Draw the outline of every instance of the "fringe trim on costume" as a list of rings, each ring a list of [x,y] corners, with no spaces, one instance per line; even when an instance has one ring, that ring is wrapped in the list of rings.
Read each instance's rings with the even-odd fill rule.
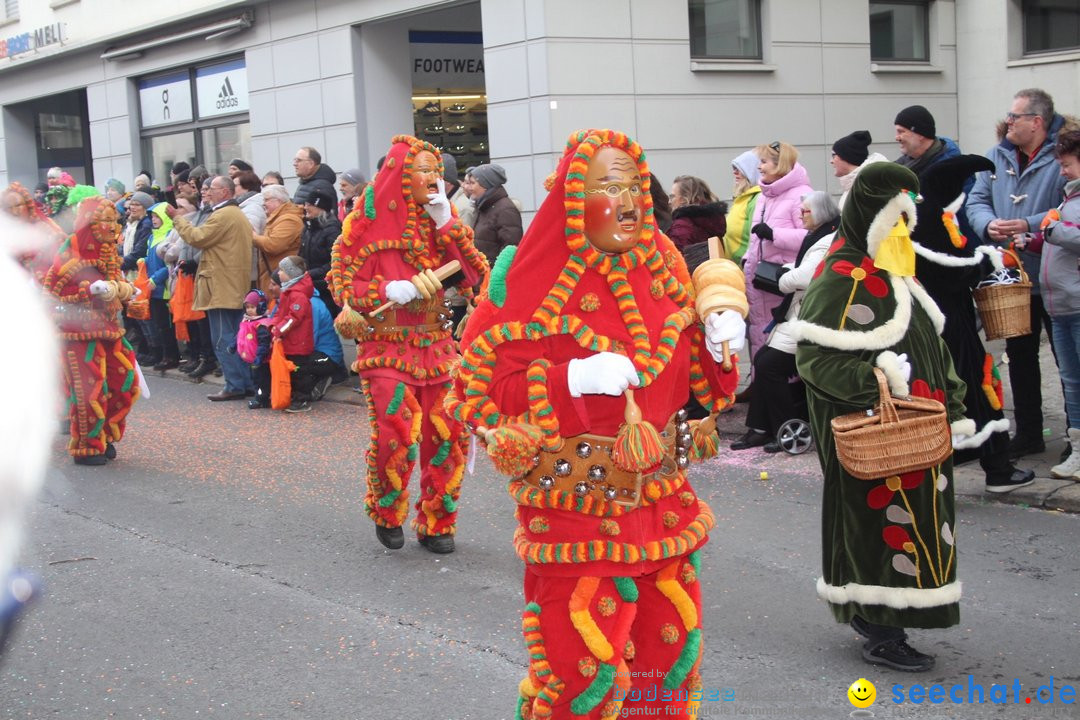
[[[902,588],[851,583],[841,586],[828,585],[821,576],[817,581],[817,592],[820,597],[830,603],[840,605],[852,602],[864,605],[879,605],[899,609],[922,609],[943,606],[958,602],[961,596],[962,586],[958,580],[944,586],[930,589]]]
[[[980,447],[994,432],[1008,432],[1011,428],[1011,422],[1006,418],[1002,418],[987,423],[976,433],[970,437],[954,444],[954,449],[964,449]]]

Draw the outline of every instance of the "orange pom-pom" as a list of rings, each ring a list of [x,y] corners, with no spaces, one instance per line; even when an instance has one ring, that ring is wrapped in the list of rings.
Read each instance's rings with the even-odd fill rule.
[[[485,434],[488,454],[491,458],[498,472],[506,475],[519,476],[533,467],[533,459],[539,451],[542,435],[539,427],[527,424],[512,424],[489,430]]]
[[[364,316],[347,304],[342,309],[335,320],[334,325],[339,335],[347,339],[355,339],[363,334],[370,325]]]

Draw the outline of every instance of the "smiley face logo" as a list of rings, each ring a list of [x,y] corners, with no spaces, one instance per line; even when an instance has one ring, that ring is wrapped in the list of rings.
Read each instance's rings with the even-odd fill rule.
[[[864,678],[861,678],[856,681],[848,688],[847,695],[849,700],[854,707],[862,709],[867,708],[873,704],[876,698],[876,688],[872,683]]]

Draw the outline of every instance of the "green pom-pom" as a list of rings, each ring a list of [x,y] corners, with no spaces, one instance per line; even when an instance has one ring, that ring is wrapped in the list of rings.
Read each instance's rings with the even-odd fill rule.
[[[378,505],[383,508],[391,507],[402,492],[399,490],[393,490],[378,501]]]
[[[455,512],[457,509],[457,504],[450,494],[444,494],[442,500],[443,498],[443,505],[444,509],[448,512]]]
[[[72,207],[77,206],[79,202],[89,197],[96,197],[101,195],[100,191],[95,187],[87,185],[75,185],[68,193],[66,201],[66,205]]]
[[[489,297],[496,306],[502,308],[506,300],[506,277],[516,253],[518,246],[511,245],[505,247],[500,253],[492,267],[488,290]]]

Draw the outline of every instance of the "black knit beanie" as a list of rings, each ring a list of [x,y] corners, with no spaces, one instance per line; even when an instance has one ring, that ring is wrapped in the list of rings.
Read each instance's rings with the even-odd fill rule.
[[[920,105],[915,105],[902,109],[896,116],[894,124],[908,129],[928,139],[936,139],[936,126],[934,118],[926,108]]]
[[[832,145],[832,152],[845,161],[858,167],[867,159],[869,152],[869,146],[872,141],[870,133],[865,130],[859,130],[841,138]]]

